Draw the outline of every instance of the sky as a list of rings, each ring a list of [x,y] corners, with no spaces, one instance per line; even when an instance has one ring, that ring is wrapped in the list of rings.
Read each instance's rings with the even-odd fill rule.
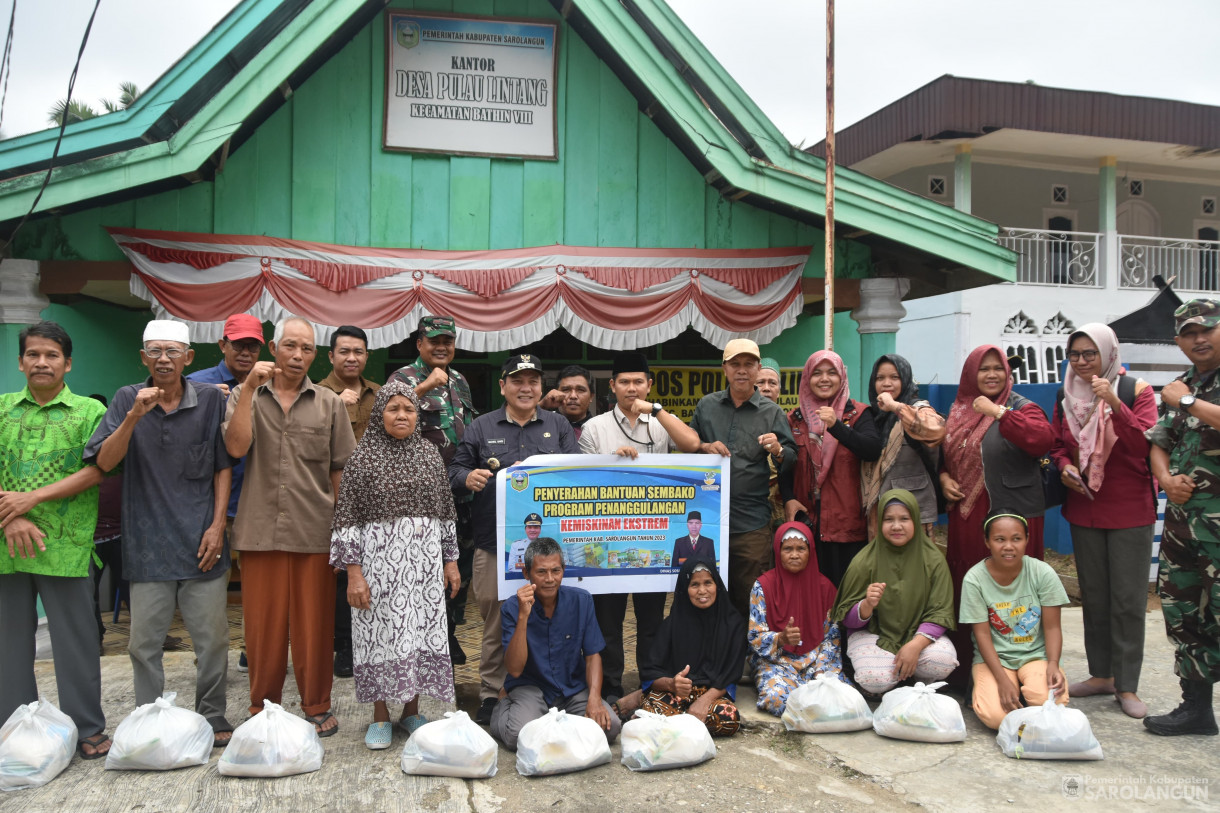
[[[1220,0],[900,0],[838,0],[836,11],[836,129],[840,130],[943,74],[1174,99],[1220,106],[1220,88],[1215,63],[1220,37]],[[824,138],[825,2],[808,0],[669,0],[671,6],[792,143],[811,145]],[[235,0],[103,0],[82,61],[74,96],[99,109],[98,98],[117,98],[122,80],[147,88],[236,4]],[[64,95],[93,0],[18,0],[10,78],[5,95],[0,133],[8,137],[48,127],[47,112]],[[8,19],[13,3],[0,0],[0,26]]]

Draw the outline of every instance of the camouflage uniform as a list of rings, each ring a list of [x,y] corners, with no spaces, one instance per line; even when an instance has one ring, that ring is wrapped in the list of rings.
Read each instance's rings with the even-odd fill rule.
[[[467,380],[458,372],[450,366],[446,371],[449,377],[449,385],[443,388],[438,387],[419,397],[422,410],[420,417],[422,435],[438,448],[446,465],[452,460],[465,429],[477,415],[472,403],[471,391]],[[391,378],[402,381],[414,388],[430,375],[431,369],[420,357],[415,362],[396,371]]]
[[[1170,474],[1189,474],[1197,487],[1185,505],[1167,504],[1160,553],[1158,585],[1168,637],[1176,646],[1175,671],[1183,680],[1220,681],[1220,543],[1220,431],[1179,409],[1171,409],[1162,404],[1162,417],[1146,434],[1150,442],[1168,451]],[[1202,375],[1193,367],[1179,379],[1188,385],[1198,401],[1220,404],[1220,374]]]

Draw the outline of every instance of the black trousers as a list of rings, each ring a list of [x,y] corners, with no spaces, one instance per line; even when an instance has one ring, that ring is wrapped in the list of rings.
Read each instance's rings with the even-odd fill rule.
[[[347,598],[348,578],[346,570],[340,570],[336,575],[334,630],[334,653],[344,653],[350,657],[352,650],[351,623],[351,608]]]
[[[622,681],[625,664],[623,630],[628,594],[605,594],[593,596],[596,617],[606,645],[602,653],[603,683],[602,696],[606,698],[624,696]],[[644,660],[651,648],[657,629],[664,617],[665,603],[668,593],[636,593],[632,595],[637,624],[636,654],[637,664]]]

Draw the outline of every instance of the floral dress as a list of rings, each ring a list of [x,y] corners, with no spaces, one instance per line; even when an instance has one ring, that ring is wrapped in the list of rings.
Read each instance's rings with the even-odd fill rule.
[[[750,662],[756,673],[755,679],[758,696],[757,707],[778,716],[782,714],[791,691],[801,685],[811,681],[820,673],[831,673],[850,686],[850,682],[842,673],[841,635],[839,625],[826,620],[824,624],[822,644],[802,656],[795,656],[778,646],[777,633],[768,628],[765,597],[761,585],[756,582],[751,590],[748,633]]]

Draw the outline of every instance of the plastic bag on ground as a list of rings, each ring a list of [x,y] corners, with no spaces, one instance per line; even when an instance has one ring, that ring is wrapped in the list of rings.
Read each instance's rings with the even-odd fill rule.
[[[268,777],[285,776],[312,772],[320,769],[323,756],[323,748],[313,724],[284,710],[280,705],[265,699],[263,710],[239,726],[235,730],[218,763],[219,774],[229,776]]]
[[[1053,690],[1043,705],[1020,708],[1008,713],[999,726],[996,741],[1006,756],[1018,759],[1069,760],[1103,760],[1102,748],[1092,731],[1086,715],[1082,711],[1055,704]]]
[[[814,680],[799,686],[790,693],[781,719],[787,730],[809,733],[832,733],[864,730],[873,726],[873,716],[863,695],[856,689],[828,673],[819,673]]]
[[[63,771],[70,761],[78,739],[78,729],[73,721],[49,701],[41,700],[18,706],[0,729],[0,790],[9,791],[45,785]]]
[[[605,731],[592,719],[578,715],[570,715],[552,707],[546,715],[526,723],[519,732],[516,768],[522,776],[543,776],[583,770],[610,762],[612,757]]]
[[[634,771],[653,771],[692,766],[716,757],[716,748],[710,733],[703,721],[689,714],[668,716],[637,710],[633,719],[623,725],[620,737],[622,752],[621,764]]]
[[[943,681],[926,685],[919,681],[914,687],[900,687],[892,690],[884,695],[881,704],[873,715],[873,729],[880,735],[903,740],[937,743],[959,742],[966,740],[966,729],[960,706],[953,698],[936,694],[936,689],[947,684]]]
[[[191,710],[177,707],[174,703],[177,694],[171,692],[149,704],[139,706],[117,726],[105,763],[106,770],[169,770],[184,767],[206,764],[210,758],[215,736],[211,726],[203,716]]]
[[[406,774],[473,778],[493,778],[497,771],[498,747],[494,739],[475,723],[462,711],[444,713],[444,719],[430,722],[417,729],[408,739],[401,753],[401,767]]]

